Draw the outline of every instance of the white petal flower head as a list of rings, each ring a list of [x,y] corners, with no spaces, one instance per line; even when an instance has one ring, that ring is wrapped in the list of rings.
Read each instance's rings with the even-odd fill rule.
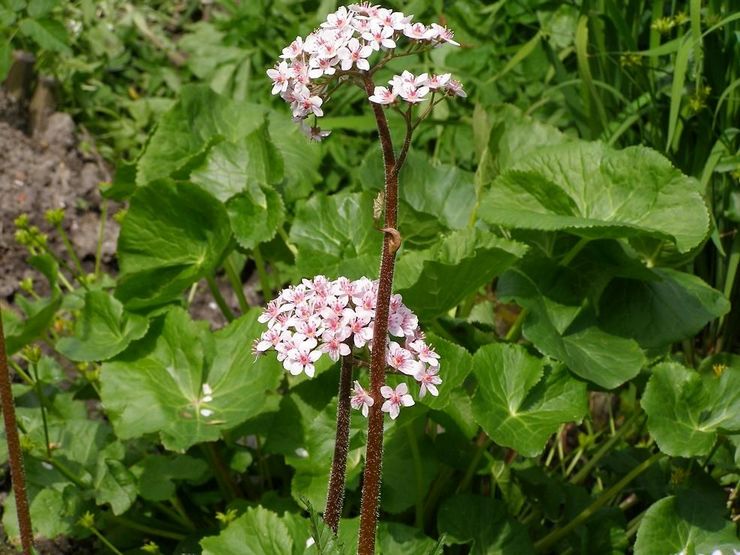
[[[414,377],[420,384],[419,398],[423,398],[426,394],[427,390],[432,396],[436,396],[440,395],[436,386],[442,383],[442,379],[438,376],[439,368],[430,366],[426,368],[422,368]]]
[[[396,94],[392,91],[385,87],[380,86],[376,86],[373,94],[369,98],[370,101],[379,104],[393,104],[396,100]]]
[[[368,392],[361,387],[358,381],[355,380],[350,403],[353,408],[362,412],[363,416],[368,417],[369,407],[374,406],[374,399],[370,396]]]
[[[431,23],[431,30],[435,33],[435,39],[441,42],[450,44],[454,46],[460,46],[460,44],[454,40],[454,32],[447,28],[439,25],[435,23]]]
[[[274,68],[267,70],[267,74],[273,81],[272,95],[276,95],[286,91],[290,83],[291,74],[286,62],[282,61]]]
[[[415,403],[411,395],[408,394],[408,388],[405,383],[401,383],[394,389],[389,386],[381,386],[381,394],[386,400],[380,409],[384,412],[388,412],[392,419],[396,419],[400,412],[400,407],[406,407],[413,406]]]
[[[370,46],[363,46],[355,37],[348,41],[347,45],[339,49],[337,56],[341,61],[341,69],[344,71],[349,71],[353,65],[359,70],[368,71],[370,68],[367,58],[372,54],[373,50]]]

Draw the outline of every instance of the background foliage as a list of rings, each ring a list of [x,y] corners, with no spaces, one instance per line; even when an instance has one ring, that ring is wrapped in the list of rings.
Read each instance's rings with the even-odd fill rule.
[[[415,0],[387,4],[454,29],[462,49],[438,48],[428,60],[403,60],[412,71],[452,71],[469,92],[468,102],[441,104],[420,128],[401,178],[401,248],[395,288],[421,319],[443,360],[441,391],[387,425],[379,548],[382,553],[705,553],[736,548],[740,451],[740,373],[737,269],[740,261],[740,160],[737,123],[740,119],[740,14],[721,0],[540,1]],[[122,552],[303,553],[309,536],[316,542],[309,552],[353,551],[366,422],[353,414],[346,507],[339,540],[331,540],[311,507],[322,510],[333,446],[338,368],[325,365],[313,381],[287,376],[270,357],[255,361],[248,350],[261,330],[241,284],[250,281],[265,299],[304,276],[375,276],[382,235],[374,229],[371,203],[383,179],[373,122],[360,92],[343,90],[327,105],[330,139],[310,145],[292,124],[285,108],[272,103],[264,72],[283,46],[335,9],[336,1],[259,0],[237,3],[3,0],[0,21],[7,45],[0,48],[0,75],[6,74],[14,47],[34,51],[38,70],[56,76],[60,104],[93,134],[103,155],[119,168],[103,195],[128,203],[118,244],[119,275],[75,275],[35,247],[29,262],[48,278],[50,296],[18,296],[3,316],[14,366],[23,381],[14,385],[26,455],[34,527],[41,536],[104,537]],[[210,287],[230,323],[218,331],[187,313],[196,287]],[[6,497],[2,522],[10,538],[17,535],[13,498]],[[218,289],[221,275],[235,288],[233,307]],[[402,123],[389,112],[393,132],[402,133]]]

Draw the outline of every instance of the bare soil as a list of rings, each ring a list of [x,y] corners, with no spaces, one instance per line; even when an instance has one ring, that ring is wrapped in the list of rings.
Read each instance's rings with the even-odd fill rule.
[[[109,179],[109,170],[99,157],[81,152],[78,148],[78,138],[73,120],[68,114],[56,112],[44,117],[44,126],[29,136],[23,131],[29,127],[22,105],[0,90],[0,301],[11,302],[19,287],[20,280],[30,276],[43,291],[42,277],[26,264],[27,251],[15,241],[14,220],[21,214],[28,214],[31,223],[49,234],[49,244],[58,253],[68,259],[61,240],[43,217],[47,209],[66,208],[65,227],[77,254],[88,271],[93,268],[100,224],[100,202],[99,183]],[[109,217],[106,226],[102,251],[104,263],[115,266],[113,259],[119,226]]]

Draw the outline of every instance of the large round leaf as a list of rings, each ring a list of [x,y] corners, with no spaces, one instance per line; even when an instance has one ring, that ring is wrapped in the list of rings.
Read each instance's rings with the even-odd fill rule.
[[[707,554],[714,553],[734,553],[740,545],[734,524],[723,517],[724,509],[722,499],[711,499],[693,490],[682,495],[666,497],[653,504],[647,511],[640,524],[634,548],[635,555],[652,555],[658,553],[668,553],[672,554],[685,553]]]
[[[230,523],[228,527],[217,536],[209,537],[202,539],[203,555],[293,555],[293,541],[288,529],[280,517],[275,513],[261,507],[247,509],[242,516]]]
[[[88,291],[85,296],[85,303],[81,318],[76,322],[74,335],[60,339],[56,345],[57,350],[68,358],[75,361],[102,361],[112,357],[123,351],[131,342],[144,336],[148,329],[149,322],[146,317],[126,312],[120,302],[106,292],[100,291]]]
[[[644,147],[632,147],[622,150],[615,150],[601,143],[580,142],[563,144],[541,149],[513,166],[493,181],[491,188],[482,199],[479,214],[488,223],[516,228],[546,230],[564,230],[586,238],[652,237],[671,241],[680,252],[687,252],[701,243],[709,232],[709,215],[696,180],[686,177],[657,152]]]
[[[383,233],[375,229],[373,218],[373,197],[368,194],[344,194],[328,196],[318,194],[313,196],[299,208],[290,232],[291,241],[298,247],[296,263],[301,274],[307,276],[323,274],[331,278],[342,276],[357,278],[364,276],[373,277],[377,274],[383,237]]]
[[[693,275],[669,269],[657,269],[651,271],[655,278],[649,281],[630,279],[615,279],[605,288],[599,308],[599,324],[604,330],[619,336],[635,338],[644,349],[658,349],[666,347],[675,342],[691,337],[698,332],[709,322],[727,313],[731,306],[726,298],[699,278]]]
[[[406,304],[412,308],[419,316],[430,317],[437,316],[456,306],[461,301],[500,274],[525,254],[528,248],[523,244],[501,238],[481,229],[468,229],[452,232],[430,248],[422,251],[402,251],[397,266],[396,288],[403,296]]]
[[[527,353],[524,347],[512,344],[495,343],[481,348],[473,357],[473,371],[478,380],[478,388],[473,399],[473,414],[478,422],[493,440],[502,445],[513,448],[525,456],[532,457],[541,453],[549,437],[563,422],[578,421],[587,413],[586,383],[575,380],[563,367],[547,368],[545,361]]]
[[[525,528],[509,516],[503,502],[492,498],[465,494],[449,498],[442,504],[437,515],[438,527],[441,534],[445,534],[445,543],[450,544],[461,544],[473,542],[470,553],[474,555],[506,555],[514,553],[524,555],[535,552]]]
[[[718,367],[716,372],[699,373],[676,363],[664,363],[654,367],[642,400],[642,405],[648,416],[648,428],[662,451],[672,456],[689,457],[707,455],[714,445],[720,431],[735,433],[740,432],[740,367]]]
[[[615,388],[637,375],[646,362],[645,355],[636,340],[610,333],[600,327],[588,297],[598,294],[583,276],[569,268],[560,266],[549,260],[532,258],[505,273],[500,279],[497,292],[502,300],[512,299],[529,311],[523,326],[523,334],[543,353],[564,362],[572,372],[607,389]],[[597,282],[608,282],[608,277],[598,277]]]
[[[179,100],[163,115],[138,162],[136,180],[138,185],[144,185],[154,180],[171,176],[177,172],[197,162],[210,146],[222,140],[234,141],[251,133],[263,123],[266,110],[259,105],[248,103],[239,103],[216,93],[208,85],[192,85],[181,88]]]
[[[251,351],[252,342],[260,335],[263,327],[256,321],[260,311],[253,310],[212,335],[202,326],[192,322],[183,309],[173,308],[162,318],[154,322],[148,335],[118,358],[103,365],[101,379],[103,404],[120,439],[126,439],[158,432],[166,448],[182,452],[194,444],[218,439],[221,432],[261,413],[269,399],[267,393],[276,388],[283,374],[279,363],[273,357],[263,357],[255,361]]]
[[[231,232],[227,213],[223,205],[207,192],[192,184],[158,181],[137,190],[131,200],[130,207],[122,225],[118,243],[118,254],[121,272],[116,295],[129,308],[140,308],[168,302],[180,296],[185,288],[215,270],[229,244]]]

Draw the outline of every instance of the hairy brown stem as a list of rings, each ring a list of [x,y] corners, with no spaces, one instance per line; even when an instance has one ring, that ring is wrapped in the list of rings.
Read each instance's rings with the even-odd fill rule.
[[[371,355],[370,378],[370,393],[375,403],[370,407],[368,421],[368,441],[366,451],[366,462],[363,477],[360,524],[358,544],[358,555],[373,555],[375,550],[375,536],[377,524],[382,468],[383,438],[383,426],[384,420],[381,408],[383,400],[380,390],[384,383],[386,363],[386,339],[388,331],[389,308],[397,247],[390,232],[386,230],[384,239],[381,259]],[[379,104],[370,102],[376,120],[385,168],[385,228],[395,230],[397,226],[398,192],[398,175],[391,136],[383,108]],[[368,96],[373,95],[374,87],[371,77],[367,74],[362,82]]]
[[[350,413],[350,402],[353,362],[353,358],[349,355],[342,357],[340,374],[337,413],[335,445],[327,496],[326,506],[323,517],[336,536],[342,512],[345,490],[346,466],[349,447]]]
[[[8,451],[12,485],[14,492],[22,547],[24,555],[30,555],[33,547],[33,538],[30,514],[25,483],[25,477],[22,452],[19,439],[7,357],[1,313],[0,314],[0,402],[2,406]]]

